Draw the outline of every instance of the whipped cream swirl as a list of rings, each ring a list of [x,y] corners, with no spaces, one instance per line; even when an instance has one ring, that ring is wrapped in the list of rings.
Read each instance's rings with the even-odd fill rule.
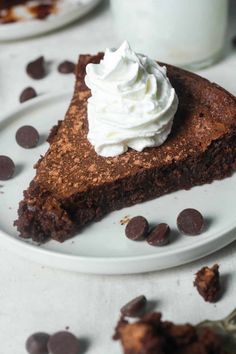
[[[85,80],[86,84],[91,90],[91,96],[88,100],[88,120],[89,126],[88,139],[94,147],[97,154],[106,157],[116,156],[126,152],[129,147],[137,151],[141,151],[145,148],[159,146],[166,140],[171,130],[174,116],[177,110],[178,103],[178,99],[174,89],[171,85],[166,73],[166,68],[159,65],[153,60],[143,55],[134,53],[126,40],[118,50],[113,50],[107,49],[103,59],[99,64],[88,64],[86,68],[86,75]]]

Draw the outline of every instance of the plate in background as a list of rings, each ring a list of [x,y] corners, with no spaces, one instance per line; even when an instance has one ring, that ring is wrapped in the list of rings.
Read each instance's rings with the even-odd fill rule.
[[[103,274],[121,274],[138,273],[162,269],[179,265],[195,260],[211,253],[227,245],[236,239],[236,221],[235,217],[236,201],[236,174],[229,178],[211,184],[193,188],[188,191],[180,191],[140,204],[113,212],[109,214],[99,222],[91,224],[82,230],[80,234],[61,244],[54,240],[39,246],[30,241],[25,241],[19,238],[16,230],[13,226],[13,222],[17,217],[18,204],[22,197],[22,193],[27,187],[34,174],[33,165],[48,148],[46,138],[50,129],[58,120],[63,119],[71,98],[71,93],[63,93],[50,96],[43,96],[24,103],[19,109],[9,114],[0,124],[0,154],[8,155],[13,159],[17,167],[15,177],[7,181],[0,181],[0,241],[1,247],[5,247],[21,256],[50,266],[79,272]],[[144,242],[135,242],[126,238],[124,232],[125,226],[120,223],[127,216],[132,217],[137,215],[144,215],[152,225],[159,222],[165,222],[169,224],[175,236],[170,244],[164,247],[155,248]],[[192,237],[180,235],[176,229],[176,218],[179,212],[188,207],[196,208],[201,211],[207,221],[207,226],[205,232],[198,236]],[[33,149],[26,150],[17,145],[15,138],[15,132],[21,126],[28,124],[35,126],[41,134],[41,140],[39,146]]]
[[[102,0],[58,0],[57,10],[55,14],[51,14],[46,19],[40,20],[33,18],[26,9],[25,5],[19,6],[15,6],[14,11],[23,19],[19,21],[6,24],[0,24],[0,40],[15,40],[23,38],[31,37],[43,34],[64,26],[74,21],[83,16],[93,9]]]

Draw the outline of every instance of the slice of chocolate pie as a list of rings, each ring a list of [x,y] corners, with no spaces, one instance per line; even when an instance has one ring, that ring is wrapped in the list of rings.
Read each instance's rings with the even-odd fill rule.
[[[101,53],[94,56],[81,54],[77,67],[75,91],[65,119],[52,129],[49,139],[50,146],[45,156],[36,163],[36,175],[29,187],[24,193],[24,199],[20,203],[16,225],[21,237],[28,238],[41,242],[51,238],[61,242],[70,237],[86,224],[92,221],[98,221],[109,212],[154,198],[177,190],[190,188],[230,176],[236,167],[236,98],[217,85],[210,82],[196,75],[175,67],[167,65],[167,71],[169,79],[178,97],[179,103],[177,112],[174,117],[172,129],[166,141],[161,146],[147,147],[140,151],[131,148],[116,156],[105,157],[98,154],[88,139],[87,101],[91,94],[84,81],[87,63],[99,63],[103,57]]]

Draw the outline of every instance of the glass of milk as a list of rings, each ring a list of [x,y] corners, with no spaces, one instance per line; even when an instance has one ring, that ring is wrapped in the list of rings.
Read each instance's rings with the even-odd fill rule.
[[[191,69],[198,69],[209,65],[219,59],[222,54],[224,46],[228,14],[228,0],[111,0],[111,5],[119,41],[128,40],[135,51],[145,54],[157,60]]]

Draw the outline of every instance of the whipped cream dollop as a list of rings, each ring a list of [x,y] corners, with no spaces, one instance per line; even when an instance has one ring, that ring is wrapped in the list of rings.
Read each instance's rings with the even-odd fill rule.
[[[91,96],[88,100],[87,112],[88,116],[89,129],[87,138],[94,147],[97,154],[106,157],[116,156],[126,152],[129,147],[137,151],[141,151],[148,147],[153,147],[161,145],[167,138],[171,130],[174,116],[177,110],[178,100],[176,93],[167,76],[166,68],[159,65],[153,60],[143,55],[135,53],[130,47],[126,40],[118,50],[106,49],[104,57],[99,64],[88,64],[86,68],[86,75],[85,80],[86,84],[91,90]]]

